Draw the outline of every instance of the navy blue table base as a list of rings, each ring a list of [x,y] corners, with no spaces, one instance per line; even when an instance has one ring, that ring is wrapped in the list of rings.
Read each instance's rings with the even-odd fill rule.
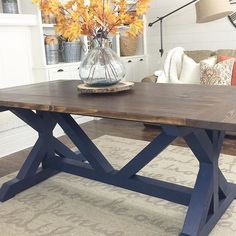
[[[187,206],[188,210],[182,231],[179,235],[184,236],[204,236],[209,234],[236,196],[236,184],[228,183],[219,168],[218,163],[220,153],[224,138],[224,132],[220,131],[181,127],[168,125],[162,125],[162,133],[158,136],[145,148],[120,170],[115,170],[113,167],[69,114],[50,112],[33,111],[24,109],[0,107],[0,111],[9,110],[26,123],[38,132],[38,139],[29,155],[16,177],[16,178],[3,184],[0,190],[0,201],[3,202],[12,198],[17,194],[37,184],[62,171],[134,191],[156,197]],[[174,141],[178,137],[182,137],[195,155],[199,162],[199,170],[194,188],[187,187],[140,176],[136,174]],[[53,130],[58,123],[79,150],[80,154],[72,152],[70,149],[53,136]]]

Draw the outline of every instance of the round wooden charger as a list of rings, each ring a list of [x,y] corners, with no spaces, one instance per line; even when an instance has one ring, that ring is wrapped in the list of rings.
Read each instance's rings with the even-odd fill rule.
[[[114,85],[108,86],[98,87],[94,87],[84,84],[82,84],[78,85],[78,90],[82,93],[87,93],[91,94],[91,93],[95,94],[102,93],[114,93],[124,91],[130,90],[134,85],[134,83],[132,82],[121,82],[119,83]]]

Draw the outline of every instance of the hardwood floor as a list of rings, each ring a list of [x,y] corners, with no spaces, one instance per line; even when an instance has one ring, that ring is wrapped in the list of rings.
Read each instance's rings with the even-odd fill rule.
[[[101,120],[97,120],[86,123],[82,125],[82,127],[89,137],[93,139],[97,138],[103,135],[109,135],[141,140],[147,141],[151,141],[160,131],[157,127],[146,127],[141,123],[103,119]],[[18,152],[7,156],[0,159],[0,177],[1,177],[18,170],[22,166],[23,162],[27,156],[30,151],[30,148]],[[231,136],[227,136],[225,140],[223,149],[221,153],[232,155],[236,155],[236,137]],[[74,146],[69,139],[65,136],[60,138],[61,141],[70,147]],[[183,146],[186,144],[181,140],[177,140],[173,144]]]

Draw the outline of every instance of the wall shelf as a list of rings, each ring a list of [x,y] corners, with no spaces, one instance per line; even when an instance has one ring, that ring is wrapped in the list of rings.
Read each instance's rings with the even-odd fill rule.
[[[3,26],[36,26],[37,24],[37,19],[36,15],[30,14],[10,14],[0,13],[0,25]]]
[[[79,79],[79,72],[80,62],[74,63],[65,63],[61,62],[57,64],[51,65],[47,65],[45,45],[45,35],[56,35],[54,24],[45,24],[42,19],[42,16],[40,11],[35,4],[28,0],[20,0],[21,9],[23,13],[34,14],[36,15],[37,26],[33,28],[32,33],[33,49],[33,55],[38,55],[33,57],[33,70],[35,82],[39,82],[58,79]],[[138,44],[136,52],[134,56],[122,57],[122,61],[124,62],[126,68],[127,74],[127,79],[130,81],[134,81],[138,82],[147,75],[147,70],[148,66],[147,55],[146,32],[147,30],[146,25],[146,18],[147,17],[143,16],[144,24],[144,28],[143,33],[138,38]],[[112,39],[112,49],[116,52],[118,56],[121,56],[121,52],[120,48],[121,44],[121,36],[125,30],[129,28],[129,26],[124,25],[119,27],[119,31]],[[89,37],[85,36],[81,36],[80,40],[83,44],[86,50],[83,50],[81,58],[90,50],[91,43]],[[137,0],[129,0],[130,3],[133,3]],[[59,60],[63,60],[60,54]]]
[[[42,27],[45,28],[54,28],[54,24],[44,24],[43,22]]]

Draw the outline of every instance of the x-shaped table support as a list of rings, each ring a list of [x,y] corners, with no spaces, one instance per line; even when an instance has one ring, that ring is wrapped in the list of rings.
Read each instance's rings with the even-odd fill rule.
[[[69,114],[50,112],[34,111],[23,109],[8,108],[2,107],[0,111],[9,110],[26,123],[38,132],[38,139],[29,155],[15,179],[3,184],[0,190],[0,201],[4,202],[19,193],[45,180],[61,171],[109,184],[170,201],[176,203],[188,206],[188,210],[182,231],[179,235],[184,236],[204,236],[209,234],[236,196],[236,185],[227,182],[219,168],[218,163],[220,153],[224,138],[224,132],[220,131],[190,128],[167,125],[161,125],[162,129],[162,133],[158,136],[128,163],[120,170],[115,170],[113,167]],[[188,187],[153,179],[136,174],[173,142],[178,137],[182,137],[195,155],[199,162],[199,171],[194,188]],[[53,130],[58,123],[81,153],[75,153],[53,136]]]

